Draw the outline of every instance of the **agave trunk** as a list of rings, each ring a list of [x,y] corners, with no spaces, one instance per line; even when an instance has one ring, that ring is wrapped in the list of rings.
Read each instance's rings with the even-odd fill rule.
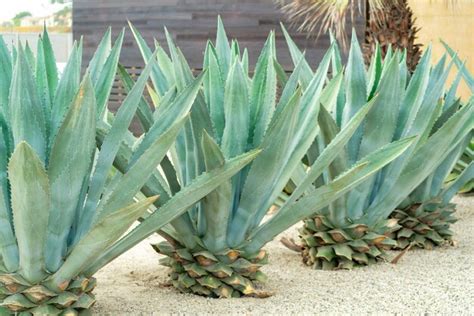
[[[396,249],[404,249],[411,244],[418,247],[426,249],[431,249],[435,246],[439,246],[448,243],[452,241],[453,232],[449,229],[451,224],[457,221],[453,214],[455,211],[455,204],[444,205],[440,203],[430,203],[428,204],[418,204],[412,205],[402,210],[396,210],[392,213],[391,217],[398,220],[398,223],[401,225],[399,229],[393,233],[392,237],[397,241]]]
[[[0,299],[4,299],[2,305],[6,309],[2,312],[9,314],[23,313],[37,315],[76,315],[83,311],[92,307],[95,302],[95,297],[92,292],[96,285],[96,278],[78,277],[68,284],[64,290],[58,291],[54,288],[49,287],[47,283],[43,281],[38,284],[32,285],[19,275],[11,274],[0,274]],[[2,311],[0,308],[0,315]]]
[[[419,30],[415,25],[415,18],[413,18],[413,13],[406,0],[397,0],[393,1],[387,1],[387,6],[379,10],[373,10],[368,13],[369,17],[367,21],[365,36],[364,55],[366,63],[369,64],[371,59],[375,52],[377,41],[380,45],[384,57],[390,46],[394,49],[404,50],[406,49],[408,69],[413,72],[421,57],[421,44],[416,43],[417,33]]]
[[[191,251],[180,245],[173,246],[168,242],[163,242],[152,246],[158,253],[168,256],[160,260],[160,264],[170,267],[171,271],[169,275],[173,286],[182,292],[187,293],[192,293],[209,297],[225,298],[246,296],[263,297],[269,296],[265,292],[258,290],[258,283],[266,281],[266,275],[259,270],[263,265],[267,263],[267,253],[263,250],[252,256],[248,256],[236,250],[229,249],[218,254],[214,254],[207,250]]]
[[[367,265],[386,258],[385,251],[397,244],[388,235],[399,227],[396,220],[390,220],[386,221],[382,228],[376,232],[371,229],[366,225],[361,223],[352,224],[343,228],[338,227],[332,223],[326,216],[319,215],[315,217],[305,220],[304,225],[300,230],[303,251],[302,254],[304,263],[316,269],[330,270],[335,269],[351,269],[355,267]]]

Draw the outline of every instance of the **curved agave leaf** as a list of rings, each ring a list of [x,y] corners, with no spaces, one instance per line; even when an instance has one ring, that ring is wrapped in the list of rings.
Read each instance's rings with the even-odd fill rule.
[[[227,229],[231,214],[227,211],[232,207],[234,195],[232,189],[232,184],[230,180],[224,182],[214,191],[205,196],[201,203],[207,227],[203,237],[203,243],[207,246],[210,251],[216,252],[225,248],[227,236]],[[214,140],[206,133],[203,134],[202,145],[207,173],[214,169],[223,166],[225,162],[224,154]]]
[[[44,245],[46,241],[48,221],[50,213],[50,187],[49,180],[40,157],[36,153],[32,147],[23,141],[18,144],[9,162],[8,172],[11,186],[12,198],[13,220],[19,253],[19,267],[24,278],[29,282],[33,284],[43,279],[46,275],[44,249]]]
[[[23,141],[28,142],[34,149],[43,162],[46,161],[47,141],[45,118],[42,105],[37,93],[31,67],[29,66],[22,48],[20,47],[17,60],[12,78],[9,105],[5,107],[4,106],[6,117],[10,122],[15,147]]]
[[[97,77],[97,81],[94,85],[96,93],[97,107],[97,116],[98,118],[102,117],[106,109],[107,102],[110,94],[117,70],[117,67],[124,36],[125,31],[122,30],[115,42],[115,43],[110,52],[100,72]],[[91,71],[94,69],[90,69]]]
[[[76,42],[73,47],[67,63],[57,87],[51,110],[51,127],[50,144],[52,144],[57,133],[62,123],[77,92],[80,85],[81,63],[81,56]]]
[[[56,273],[51,276],[47,282],[54,288],[60,291],[65,288],[64,284],[70,282],[70,280],[81,273],[89,264],[95,260],[122,235],[123,235],[133,222],[145,212],[145,210],[159,197],[151,197],[115,211],[99,220],[83,238],[79,242],[74,248],[60,268]]]
[[[49,162],[48,175],[51,188],[51,208],[48,229],[48,236],[46,244],[46,258],[47,268],[49,272],[57,271],[66,252],[66,241],[75,217],[76,206],[79,200],[83,180],[89,171],[95,147],[95,138],[96,104],[92,84],[90,77],[86,75],[59,130],[52,147]]]
[[[448,44],[441,40],[441,42],[455,63],[465,80],[467,84],[471,91],[474,91],[474,76],[470,73],[469,72],[462,62],[457,54]]]
[[[275,37],[273,32],[271,32],[263,48],[260,56],[257,62],[255,70],[255,74],[252,80],[252,87],[250,93],[250,100],[249,104],[250,112],[250,130],[248,127],[249,133],[249,144],[253,144],[252,148],[256,148],[261,143],[268,126],[272,117],[276,102],[276,72],[273,61],[276,58],[274,48]],[[244,125],[241,129],[245,129]]]
[[[51,104],[53,103],[57,89],[59,77],[55,58],[53,50],[51,41],[50,40],[49,35],[46,29],[44,29],[41,39],[43,51],[45,68],[48,75],[47,76],[49,95],[51,100]]]

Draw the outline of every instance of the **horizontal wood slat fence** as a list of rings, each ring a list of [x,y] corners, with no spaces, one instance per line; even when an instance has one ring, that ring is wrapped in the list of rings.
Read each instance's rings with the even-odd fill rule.
[[[279,24],[281,20],[287,28],[291,29],[290,25],[285,19],[274,0],[114,0],[73,0],[73,31],[75,40],[84,35],[84,50],[85,66],[90,59],[108,25],[112,27],[114,37],[118,34],[123,27],[127,27],[127,20],[131,21],[138,29],[151,46],[155,37],[166,49],[163,28],[166,26],[183,52],[192,68],[199,71],[202,66],[203,53],[207,39],[214,39],[216,34],[216,23],[218,14],[223,18],[228,36],[239,40],[239,44],[249,50],[250,65],[254,65],[266,38],[270,30],[276,30],[276,43],[279,61],[287,71],[292,70],[292,63]],[[292,30],[291,35],[300,48],[306,49],[306,56],[313,66],[317,64],[329,46],[329,38],[325,35],[321,36],[317,41],[313,38],[308,38],[307,34]],[[121,63],[128,69],[138,74],[143,66],[143,61],[130,31],[127,29],[121,56]],[[113,90],[109,106],[114,111],[120,104],[125,94],[118,79]],[[358,34],[363,35],[365,21],[360,17],[356,22],[356,27]]]

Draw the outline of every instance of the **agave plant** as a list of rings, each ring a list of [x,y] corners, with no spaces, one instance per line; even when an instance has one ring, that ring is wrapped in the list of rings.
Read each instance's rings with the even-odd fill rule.
[[[84,222],[84,209],[82,204],[89,185],[89,179],[95,151],[95,127],[100,95],[95,95],[93,76],[102,83],[106,83],[106,68],[112,68],[115,50],[103,58],[110,58],[110,65],[100,71],[94,67],[81,81],[81,44],[75,43],[63,75],[59,80],[55,60],[46,30],[39,40],[36,59],[29,47],[23,48],[21,44],[10,53],[0,37],[1,90],[1,114],[2,134],[0,140],[2,146],[0,212],[1,217],[0,268],[0,296],[3,313],[25,312],[33,314],[58,314],[63,311],[72,312],[89,308],[94,302],[92,291],[95,286],[95,279],[84,271],[96,256],[118,238],[155,198],[136,203],[130,198],[111,210],[104,199],[97,211],[94,226]],[[117,191],[109,190],[113,194],[123,194],[123,188]]]
[[[447,177],[446,182],[448,184],[457,179],[463,172],[472,162],[474,159],[474,138],[470,138],[472,139],[457,162],[453,169],[451,174]],[[460,75],[461,75],[468,87],[471,92],[471,100],[474,99],[474,77],[467,69],[464,64],[457,55],[455,51],[444,42],[442,40],[442,43],[451,57],[453,58],[455,63],[459,70]],[[474,191],[474,177],[471,177],[461,188],[458,193],[469,193]],[[459,75],[453,84],[458,84],[460,79]]]
[[[1,176],[0,208],[0,314],[54,315],[63,314],[76,314],[91,307],[96,302],[92,292],[96,283],[93,274],[112,259],[103,255],[114,246],[128,228],[158,198],[154,195],[137,203],[133,198],[146,182],[166,153],[186,120],[186,114],[172,118],[165,116],[156,120],[166,130],[140,152],[124,173],[110,180],[108,176],[113,168],[112,164],[124,138],[128,135],[128,127],[139,103],[153,64],[149,64],[131,89],[104,139],[100,150],[96,149],[96,126],[100,126],[107,115],[106,104],[115,75],[123,36],[123,31],[112,48],[109,29],[81,81],[81,43],[75,44],[63,74],[58,78],[53,51],[46,30],[39,40],[35,59],[29,48],[19,45],[11,54],[0,36],[0,96],[1,148],[0,171]],[[180,197],[169,203],[171,209],[149,217],[140,227],[153,223],[153,227],[161,227],[180,214],[180,208],[196,202],[245,165],[256,153],[241,157],[237,157],[227,165],[216,168],[190,186],[184,202]],[[170,106],[170,112],[182,105]]]
[[[346,127],[348,121],[363,104],[374,99],[376,104],[363,121],[361,126],[347,144],[345,152],[338,157],[315,183],[316,187],[329,183],[350,165],[373,150],[404,137],[415,137],[414,142],[406,152],[372,176],[369,180],[354,188],[336,201],[304,221],[304,226],[301,230],[303,260],[306,264],[318,269],[350,268],[371,263],[384,256],[383,250],[396,245],[396,241],[390,238],[391,234],[400,227],[396,219],[388,219],[390,215],[423,181],[431,176],[447,161],[453,161],[473,126],[473,102],[459,108],[454,97],[442,99],[446,80],[451,66],[445,67],[445,57],[434,68],[430,67],[431,48],[427,49],[413,75],[409,77],[404,54],[390,51],[383,60],[379,49],[367,71],[364,66],[363,56],[355,34],[353,34],[346,70],[341,67],[341,58],[336,49],[332,59],[333,75],[326,87],[335,91],[336,97],[325,100],[319,118],[320,134],[306,156],[306,163],[311,165],[319,153],[341,128]],[[303,55],[285,32],[294,62],[299,62]],[[292,176],[293,185],[302,186],[306,168],[302,167]],[[300,78],[303,83],[313,74],[307,65]],[[448,94],[455,96],[455,87]],[[291,196],[285,203],[293,202]]]
[[[474,178],[474,164],[472,161],[460,172],[458,176],[444,185],[446,179],[457,163],[466,146],[473,136],[473,132],[471,132],[458,145],[451,149],[450,153],[442,162],[399,206],[392,214],[391,217],[397,219],[401,227],[393,233],[392,238],[396,239],[397,243],[396,248],[400,249],[404,249],[411,245],[422,248],[429,249],[452,241],[453,231],[449,230],[451,224],[457,221],[454,215],[456,205],[450,202],[454,195],[465,185]],[[446,111],[444,117],[445,120],[450,113]]]
[[[153,86],[149,90],[155,113],[165,111],[173,100],[180,100],[182,94],[193,80],[202,80],[202,89],[197,89],[189,122],[178,137],[168,160],[164,159],[161,165],[162,173],[153,174],[154,185],[145,185],[142,191],[144,196],[161,195],[155,205],[159,208],[163,196],[183,195],[183,187],[196,174],[220,166],[237,155],[261,149],[261,154],[250,164],[231,179],[224,182],[198,204],[163,228],[159,232],[167,240],[153,246],[158,252],[166,256],[160,262],[171,268],[171,284],[181,291],[214,297],[265,296],[269,294],[258,289],[257,283],[266,279],[260,269],[267,261],[267,253],[262,247],[284,230],[332,201],[398,156],[408,147],[412,140],[406,139],[389,145],[363,158],[338,178],[295,202],[288,204],[264,222],[265,215],[278,196],[318,133],[318,128],[314,124],[318,116],[321,99],[334,97],[331,92],[323,89],[332,51],[327,53],[316,74],[312,74],[306,89],[300,89],[298,74],[287,78],[276,60],[273,32],[269,35],[256,65],[254,76],[249,76],[248,53],[244,50],[242,56],[237,40],[229,43],[222,23],[219,18],[216,43],[208,42],[204,58],[205,72],[195,79],[183,55],[166,31],[170,57],[156,41],[157,64],[153,65],[151,76]],[[349,139],[374,103],[369,103],[362,108],[321,155],[308,179],[316,179],[331,162]],[[148,112],[150,107],[143,98],[143,112],[139,117],[142,127],[150,134],[154,134],[155,117]],[[122,149],[124,159],[116,160],[115,166],[123,172],[126,164],[135,158],[129,153],[135,140],[131,139]],[[149,60],[153,52],[135,28],[130,25],[145,60]],[[132,231],[123,241],[131,245],[138,239]],[[282,96],[277,100],[276,93],[278,81],[284,86]],[[141,137],[135,151],[150,140],[146,135]],[[130,79],[126,71],[121,71],[122,79],[126,86]],[[308,185],[298,190],[310,189]],[[157,232],[159,227],[149,227]]]
[[[450,241],[454,233],[449,228],[450,224],[456,221],[454,214],[456,205],[450,202],[453,196],[459,191],[468,189],[474,181],[473,145],[473,130],[456,146],[452,146],[450,153],[444,160],[405,200],[391,216],[397,218],[402,228],[393,234],[397,241],[397,248],[403,249],[411,245],[429,249]],[[465,106],[455,99],[455,92],[462,77],[474,94],[474,81],[472,77],[451,48],[443,42],[448,52],[459,69],[458,75],[444,97],[444,106],[432,132],[434,132],[441,126],[461,107]],[[474,100],[471,96],[470,100],[471,104]],[[471,125],[473,119],[471,115]]]

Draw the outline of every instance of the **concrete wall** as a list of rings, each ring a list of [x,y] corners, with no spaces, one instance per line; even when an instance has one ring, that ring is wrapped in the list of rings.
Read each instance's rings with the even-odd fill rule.
[[[57,63],[64,63],[66,62],[72,47],[73,39],[72,33],[50,33],[49,35],[52,43],[56,58]],[[34,53],[36,50],[37,40],[40,33],[7,33],[2,32],[0,35],[2,35],[7,45],[11,46],[12,43],[17,43],[18,39],[24,44],[28,42]]]
[[[417,19],[416,25],[422,29],[419,33],[419,41],[425,45],[429,45],[430,41],[433,45],[433,57],[438,60],[445,52],[444,47],[440,44],[439,39],[441,38],[457,51],[462,60],[465,60],[467,67],[471,73],[474,73],[474,1],[470,0],[458,0],[454,2],[441,0],[410,0],[410,4]],[[465,99],[471,94],[467,87],[463,84],[460,95]],[[450,79],[454,79],[455,71],[452,71]]]

